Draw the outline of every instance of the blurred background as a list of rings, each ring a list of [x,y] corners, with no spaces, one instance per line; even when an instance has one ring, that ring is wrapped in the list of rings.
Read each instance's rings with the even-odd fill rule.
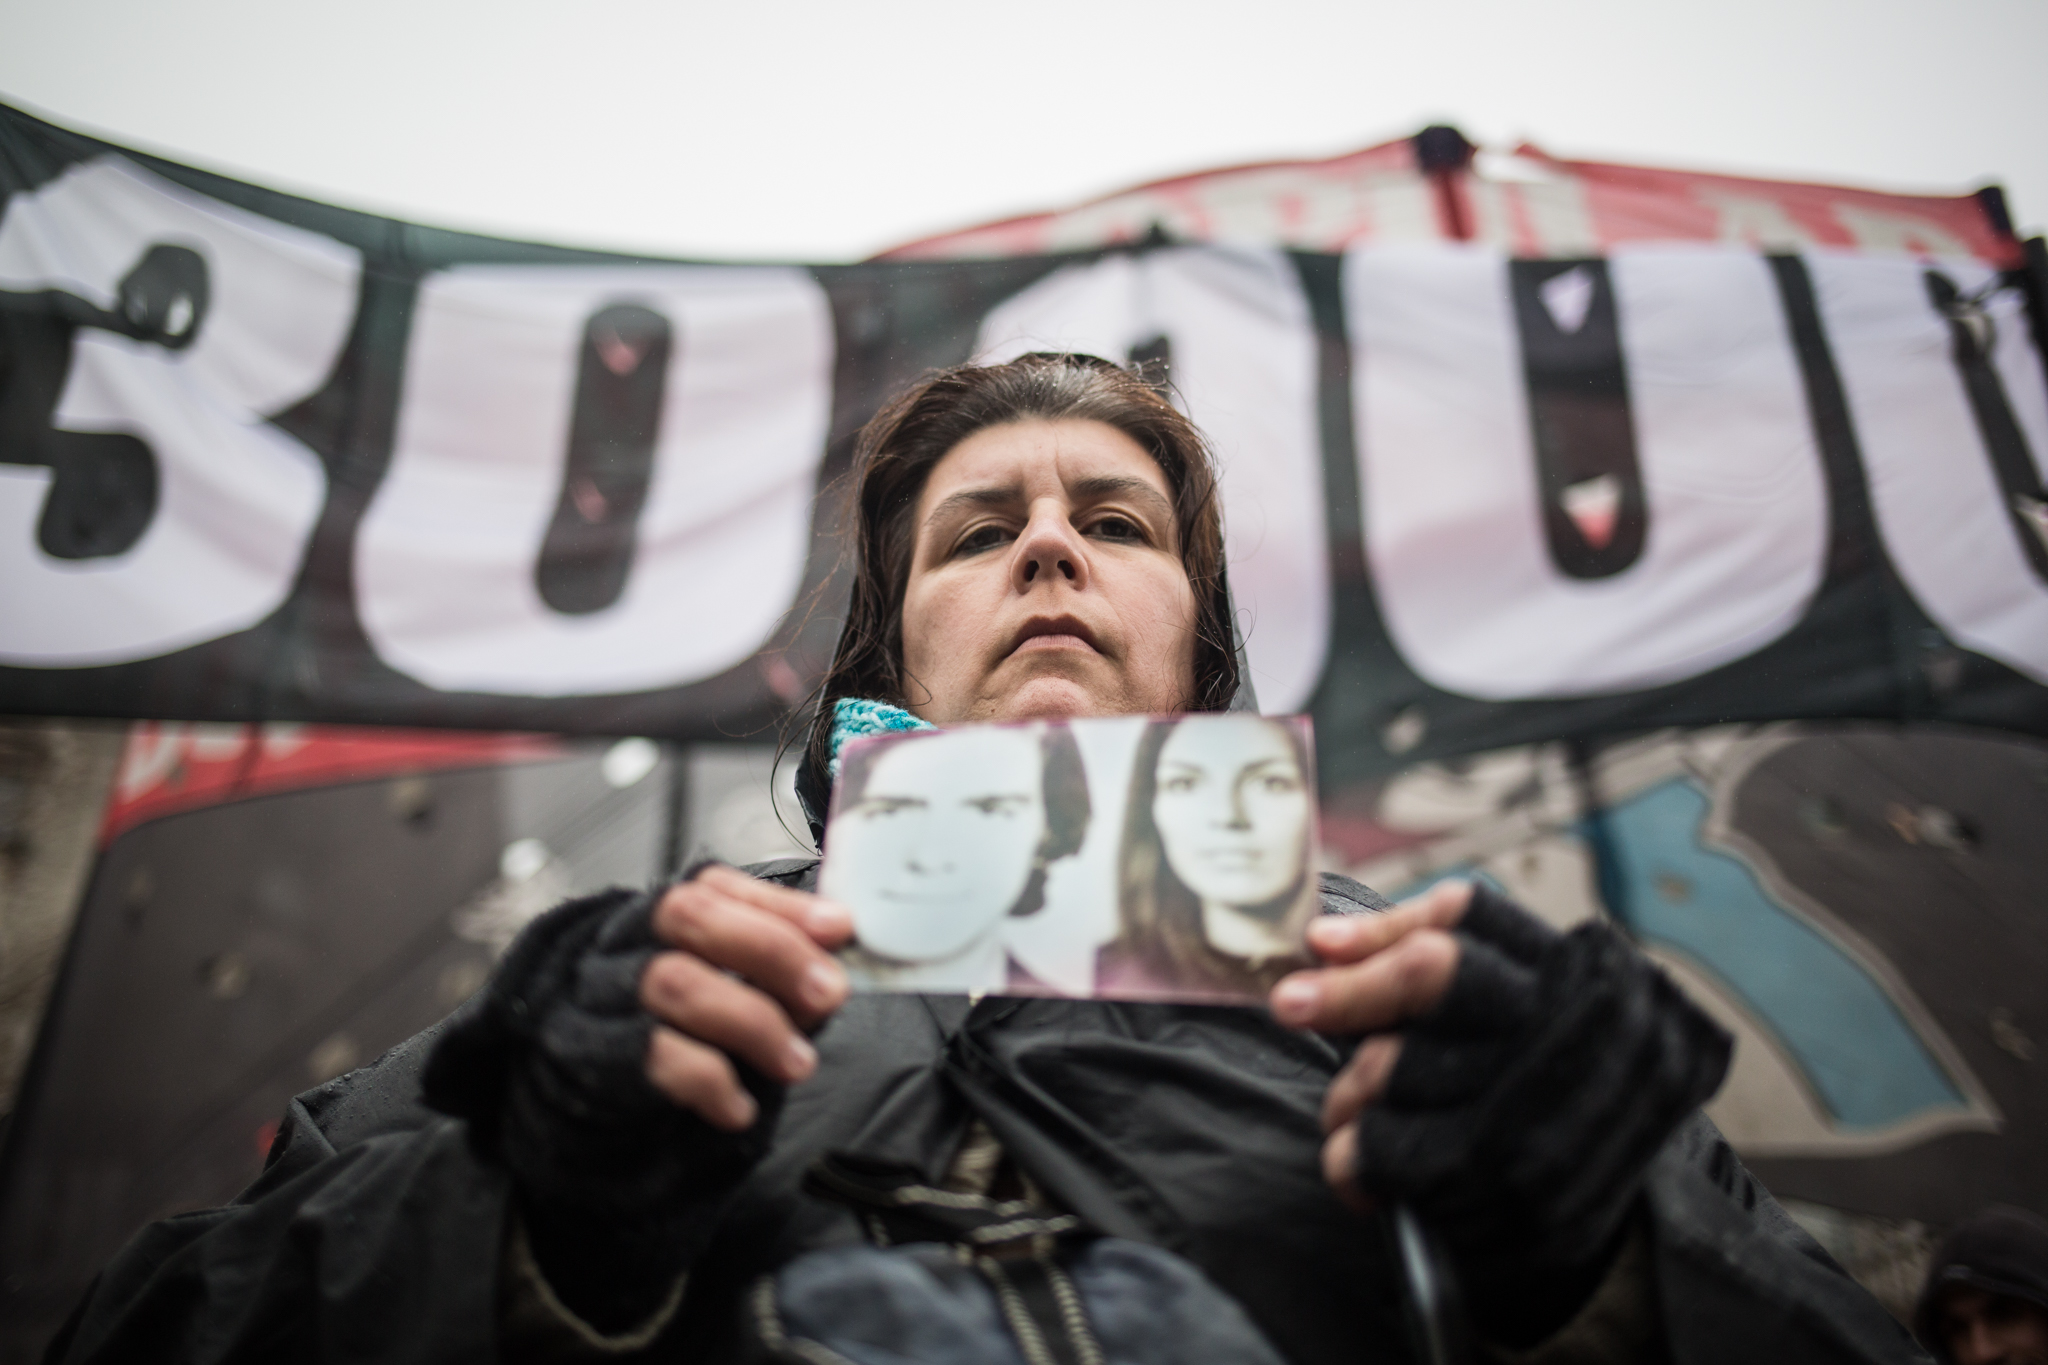
[[[2048,1212],[2048,426],[2046,9],[2035,3],[1268,5],[827,6],[0,3],[0,424],[0,1360],[32,1359],[92,1274],[144,1221],[226,1200],[256,1173],[287,1098],[370,1060],[467,998],[524,921],[570,893],[655,880],[704,855],[751,862],[810,850],[776,747],[836,631],[832,483],[861,419],[926,366],[1053,343],[1168,361],[1181,398],[1223,445],[1233,568],[1265,708],[1316,718],[1326,863],[1397,895],[1449,875],[1487,877],[1561,925],[1600,915],[1622,923],[1739,1037],[1736,1072],[1711,1112],[1754,1168],[1848,1267],[1902,1313],[1941,1228],[1993,1198]],[[789,262],[788,270],[695,272],[674,263]],[[157,561],[167,527],[201,548]]]

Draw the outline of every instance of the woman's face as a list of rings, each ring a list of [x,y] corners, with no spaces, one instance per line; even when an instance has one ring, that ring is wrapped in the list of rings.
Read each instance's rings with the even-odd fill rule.
[[[1306,868],[1311,807],[1305,778],[1288,737],[1275,725],[1250,717],[1182,722],[1167,739],[1158,756],[1152,814],[1166,858],[1181,881],[1202,900],[1246,908],[1273,902],[1295,888]]]
[[[895,743],[875,763],[859,801],[835,814],[830,832],[832,885],[821,889],[851,907],[857,940],[865,949],[899,961],[918,962],[951,958],[995,930],[1023,891],[1045,832],[1040,745],[1037,735],[1028,730],[988,729]]]
[[[1113,426],[1093,421],[1027,421],[984,429],[959,443],[932,468],[916,507],[913,558],[902,612],[902,647],[909,709],[935,725],[1183,710],[1192,692],[1196,603],[1181,559],[1171,491],[1157,464],[1137,443]]]

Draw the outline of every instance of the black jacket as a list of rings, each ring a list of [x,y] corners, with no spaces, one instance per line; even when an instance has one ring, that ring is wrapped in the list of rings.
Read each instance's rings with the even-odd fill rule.
[[[860,1240],[853,1214],[802,1192],[802,1175],[828,1149],[909,1161],[939,1179],[975,1115],[1055,1200],[1104,1231],[1182,1253],[1236,1298],[1287,1357],[1301,1365],[1344,1365],[1407,1358],[1395,1270],[1377,1226],[1340,1206],[1320,1176],[1318,1112],[1326,1085],[1345,1059],[1340,1044],[1278,1027],[1262,1010],[1044,999],[855,996],[818,1035],[819,1072],[791,1091],[771,1151],[745,1184],[692,1273],[683,1309],[649,1355],[703,1362],[731,1356],[742,1287],[808,1249]],[[63,1361],[487,1361],[496,1359],[500,1266],[512,1191],[504,1170],[475,1151],[463,1124],[422,1106],[418,1079],[439,1025],[364,1068],[296,1098],[264,1173],[234,1204],[147,1227],[105,1272],[51,1352]],[[1696,1114],[1669,1141],[1648,1173],[1643,1215],[1670,1357],[1675,1361],[1924,1361],[1902,1330],[1768,1197],[1705,1118]],[[1333,880],[1325,886],[1326,909],[1359,910],[1363,888]],[[807,880],[814,864],[791,861],[754,870],[792,885]]]

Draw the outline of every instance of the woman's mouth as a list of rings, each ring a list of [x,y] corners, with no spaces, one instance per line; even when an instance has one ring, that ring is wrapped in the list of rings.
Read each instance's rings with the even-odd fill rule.
[[[1071,648],[1092,649],[1088,642],[1076,635],[1068,634],[1046,634],[1029,637],[1019,644],[1015,652],[1033,650]]]
[[[1222,846],[1205,849],[1197,855],[1201,860],[1217,870],[1229,872],[1254,870],[1264,862],[1265,850],[1258,847],[1238,847]]]
[[[1013,639],[1012,654],[1033,650],[1081,649],[1096,653],[1098,648],[1091,632],[1086,624],[1071,616],[1036,618],[1024,624]]]

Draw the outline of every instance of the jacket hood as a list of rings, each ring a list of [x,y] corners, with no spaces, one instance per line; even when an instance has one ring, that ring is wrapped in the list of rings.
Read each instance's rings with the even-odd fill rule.
[[[2029,1301],[2048,1313],[2048,1221],[2026,1211],[2008,1206],[1994,1206],[1984,1209],[1955,1227],[1936,1251],[1914,1313],[1913,1330],[1922,1343],[1941,1362],[1950,1359],[1939,1334],[1938,1309],[1942,1294],[1951,1286],[1965,1286]]]

